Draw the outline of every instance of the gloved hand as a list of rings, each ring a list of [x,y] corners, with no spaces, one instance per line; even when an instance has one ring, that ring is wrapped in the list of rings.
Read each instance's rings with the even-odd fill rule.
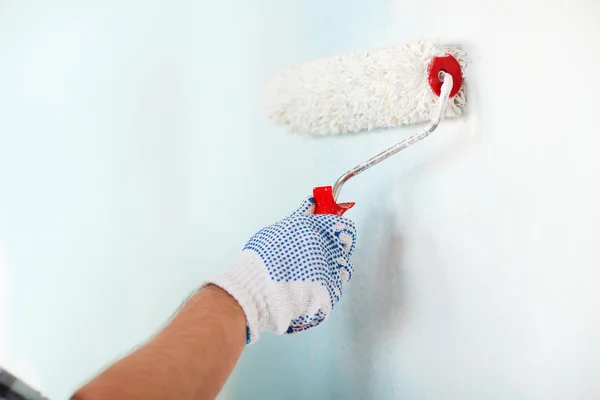
[[[278,334],[292,334],[317,326],[327,318],[342,295],[342,284],[352,279],[353,269],[350,259],[355,245],[355,224],[346,218],[333,215],[314,215],[314,200],[310,197],[293,213],[279,222],[261,230],[250,239],[237,262],[224,274],[208,281],[204,284],[214,284],[222,288],[238,301],[246,316],[248,331],[248,343],[256,342],[261,331],[270,330]]]

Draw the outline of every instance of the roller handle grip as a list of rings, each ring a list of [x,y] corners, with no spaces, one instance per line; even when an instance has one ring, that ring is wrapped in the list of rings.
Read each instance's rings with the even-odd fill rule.
[[[314,214],[328,214],[341,216],[348,210],[356,204],[354,202],[340,203],[336,203],[336,202],[333,196],[332,187],[330,186],[324,186],[322,187],[315,187],[313,190],[313,195],[315,202],[315,210]]]

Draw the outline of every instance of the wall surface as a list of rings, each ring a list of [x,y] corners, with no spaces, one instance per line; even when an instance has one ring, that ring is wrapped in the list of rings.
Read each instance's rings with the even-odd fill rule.
[[[596,399],[600,392],[600,291],[600,241],[599,136],[591,119],[599,111],[600,3],[594,0],[511,0],[489,3],[473,0],[286,1],[87,1],[8,1],[0,2],[0,216],[0,364],[29,380],[54,398],[63,398],[94,372],[152,334],[202,280],[226,268],[252,233],[291,211],[314,186],[333,182],[342,171],[417,130],[419,126],[350,136],[315,139],[289,136],[266,121],[261,106],[264,85],[271,73],[288,64],[349,50],[402,43],[419,38],[462,44],[472,62],[467,71],[469,109],[465,119],[446,122],[433,137],[347,184],[341,197],[359,203],[349,214],[359,229],[355,276],[332,318],[321,328],[293,338],[267,335],[246,350],[222,397],[234,399],[297,399],[306,398],[385,399]]]

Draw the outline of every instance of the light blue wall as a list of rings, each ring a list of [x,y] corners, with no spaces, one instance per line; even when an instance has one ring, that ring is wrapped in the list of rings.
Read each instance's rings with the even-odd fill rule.
[[[595,399],[600,390],[599,235],[600,138],[592,121],[598,111],[600,3],[587,0],[510,0],[489,4],[478,0],[276,1],[132,1],[29,1],[0,1],[0,269],[0,279],[10,279],[9,297],[0,308],[0,362],[35,383],[58,400],[100,368],[154,332],[198,283],[227,267],[253,232],[287,214],[316,185],[330,184],[345,170],[420,127],[343,137],[312,139],[288,136],[265,120],[261,104],[265,82],[274,71],[286,65],[347,50],[400,43],[422,38],[463,44],[472,62],[467,71],[469,113],[459,121],[445,122],[433,137],[348,183],[341,198],[358,202],[349,215],[358,225],[356,272],[331,320],[317,330],[292,338],[267,335],[245,352],[222,397],[234,399],[551,399]]]
[[[124,2],[4,2],[0,4],[0,239],[10,277],[7,322],[1,329],[7,337],[2,364],[34,381],[54,398],[62,398],[97,370],[153,333],[202,280],[228,267],[253,232],[283,216],[299,204],[315,185],[329,184],[358,158],[346,154],[355,144],[333,140],[311,140],[288,136],[267,121],[262,110],[263,87],[270,74],[286,64],[365,44],[365,38],[378,30],[385,3],[374,3],[367,9],[358,2],[333,2],[324,7],[317,1],[288,3],[239,1],[199,2],[182,0],[171,2],[148,1]],[[232,393],[248,392],[281,398],[282,388],[268,384],[275,373],[278,380],[292,382],[299,379],[278,365],[315,368],[301,373],[306,380],[316,373],[331,374],[331,356],[320,354],[318,362],[310,358],[309,344],[329,339],[344,320],[340,317],[337,324],[305,337],[280,339],[268,335],[245,355],[232,382]],[[330,388],[329,382],[318,380],[320,387]]]

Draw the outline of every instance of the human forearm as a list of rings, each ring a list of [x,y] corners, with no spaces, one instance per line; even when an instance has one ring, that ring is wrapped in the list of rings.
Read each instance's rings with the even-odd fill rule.
[[[308,198],[293,212],[278,222],[262,229],[249,240],[238,258],[226,272],[205,281],[203,290],[191,298],[173,320],[155,337],[146,344],[109,368],[76,393],[76,400],[99,400],[108,399],[131,400],[202,400],[215,398],[235,365],[247,340],[249,344],[257,341],[261,332],[271,331],[277,334],[295,334],[314,328],[325,321],[342,295],[342,286],[351,279],[354,269],[350,259],[355,246],[355,227],[353,222],[337,215],[314,214],[315,203],[313,198]]]
[[[234,367],[244,347],[246,339],[246,320],[242,310],[235,300],[220,288],[210,285],[192,297],[165,329],[146,344],[113,365],[77,392],[74,397],[78,400],[98,400],[102,399],[145,400],[195,400],[214,399]]]

